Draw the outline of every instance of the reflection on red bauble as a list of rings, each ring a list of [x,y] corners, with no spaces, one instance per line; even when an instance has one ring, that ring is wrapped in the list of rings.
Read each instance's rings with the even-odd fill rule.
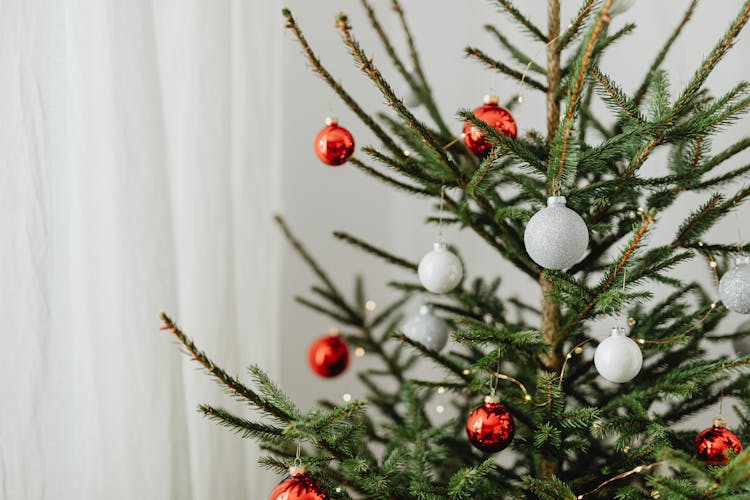
[[[479,450],[490,453],[494,453],[505,449],[513,439],[515,428],[513,417],[507,409],[499,404],[499,398],[493,395],[485,397],[485,403],[471,412],[466,423],[466,430],[469,441]]]
[[[728,454],[729,450],[733,450],[735,454],[741,453],[743,448],[741,442],[735,434],[726,428],[726,421],[720,418],[713,419],[713,426],[705,430],[698,435],[695,442],[695,452],[698,458],[708,465],[723,466],[729,462],[729,458]]]
[[[335,166],[341,165],[347,161],[353,153],[355,145],[352,134],[346,129],[339,126],[336,118],[330,117],[326,119],[326,125],[317,135],[314,142],[314,149],[317,156],[320,160],[328,165]]]
[[[493,127],[499,132],[513,139],[517,137],[517,125],[511,113],[505,108],[498,105],[498,96],[485,96],[484,105],[473,110],[473,114],[478,118]],[[486,139],[480,129],[470,121],[466,121],[463,129],[464,137],[464,141],[468,149],[477,156],[484,156],[489,153],[492,148],[492,144]]]
[[[340,374],[347,368],[349,361],[349,353],[347,343],[336,333],[317,339],[310,347],[308,355],[308,359],[311,369],[317,374],[323,377],[329,378],[334,377]]]
[[[306,475],[304,467],[294,467],[290,468],[291,477],[281,482],[272,492],[270,496],[270,500],[324,500],[328,498],[326,490],[314,479]]]

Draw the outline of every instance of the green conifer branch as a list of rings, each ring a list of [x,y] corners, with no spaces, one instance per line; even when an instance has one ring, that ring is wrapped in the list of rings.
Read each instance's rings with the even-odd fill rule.
[[[494,26],[490,24],[484,25],[484,29],[493,35],[498,41],[517,62],[525,66],[528,65],[529,70],[539,74],[546,75],[546,69],[541,66],[537,63],[529,56],[512,43]]]
[[[542,92],[547,92],[547,87],[543,84],[523,72],[514,69],[499,61],[494,59],[479,49],[472,47],[465,47],[465,54],[475,59],[482,63],[488,68],[499,72],[511,77],[528,86]]]
[[[365,242],[345,232],[339,231],[335,231],[333,234],[336,238],[375,256],[382,259],[391,264],[411,271],[416,273],[417,268],[417,264],[396,256],[386,251]]]
[[[546,44],[549,41],[542,31],[537,27],[525,16],[508,0],[496,0],[500,7],[517,21],[527,31],[534,36],[540,41]]]

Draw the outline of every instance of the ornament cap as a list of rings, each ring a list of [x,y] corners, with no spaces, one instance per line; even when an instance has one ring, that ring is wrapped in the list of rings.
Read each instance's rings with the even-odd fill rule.
[[[489,105],[498,105],[499,101],[499,97],[495,95],[485,95],[483,99],[484,104]]]
[[[433,249],[436,250],[447,250],[447,243],[444,241],[436,241],[433,245]]]
[[[736,256],[734,260],[735,267],[736,266],[750,264],[750,255],[745,254],[741,254],[743,255]]]
[[[499,404],[500,402],[500,398],[497,394],[493,394],[485,396],[484,400],[485,404]]]
[[[548,207],[557,206],[566,206],[566,197],[564,196],[552,196],[548,197],[547,202]]]
[[[423,304],[425,305],[420,306],[419,313],[421,315],[427,315],[431,314],[432,310],[431,306],[427,304]]]
[[[331,337],[339,337],[341,336],[341,332],[338,328],[334,327],[333,327],[328,330],[328,335]]]
[[[338,118],[335,116],[327,116],[325,120],[325,124],[329,126],[334,126],[338,124]]]
[[[307,467],[304,465],[300,464],[296,464],[289,467],[289,474],[293,477],[303,475],[307,472]]]
[[[726,420],[721,417],[717,417],[713,419],[712,424],[713,427],[724,428],[725,428],[727,424]]]
[[[611,329],[611,335],[614,336],[619,336],[623,337],[628,335],[624,327],[618,326],[616,326]]]

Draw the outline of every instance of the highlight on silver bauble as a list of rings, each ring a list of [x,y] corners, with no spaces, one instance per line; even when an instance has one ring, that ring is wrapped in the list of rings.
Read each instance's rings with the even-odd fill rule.
[[[426,254],[421,260],[418,267],[418,277],[424,288],[433,293],[440,294],[451,293],[459,284],[463,276],[463,268],[461,262],[457,256],[448,249],[445,242],[439,241],[434,244],[433,250]]]
[[[614,327],[611,331],[611,335],[599,343],[594,356],[595,367],[600,375],[605,379],[614,383],[624,383],[633,379],[641,370],[643,359],[642,353],[638,344],[627,336],[625,329],[621,327]]]
[[[568,268],[579,262],[583,257],[587,249],[589,241],[588,230],[584,221],[577,213],[566,206],[566,198],[562,196],[553,196],[548,198],[546,207],[541,209],[529,220],[524,233],[524,242],[527,252],[534,262],[546,269],[563,270]]]
[[[742,255],[734,259],[734,266],[723,275],[719,283],[719,297],[723,304],[731,311],[742,314],[750,314],[750,256]]]
[[[402,326],[402,330],[405,336],[424,345],[430,349],[435,351],[439,351],[443,349],[448,341],[450,328],[448,323],[443,319],[435,315],[432,307],[428,305],[424,305],[420,307],[419,314],[411,318]]]

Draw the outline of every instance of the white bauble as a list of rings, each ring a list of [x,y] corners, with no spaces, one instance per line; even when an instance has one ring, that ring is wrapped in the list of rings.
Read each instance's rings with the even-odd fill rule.
[[[422,284],[428,291],[441,294],[448,293],[455,289],[461,281],[463,274],[463,270],[461,262],[455,254],[448,250],[445,242],[435,242],[433,250],[426,254],[421,260],[418,267],[418,273],[419,279]]]
[[[540,210],[529,220],[524,233],[524,241],[527,252],[534,262],[547,269],[564,270],[579,262],[587,250],[589,239],[588,230],[584,221],[577,213],[566,207],[566,199],[562,196],[548,197],[548,206]]]
[[[732,343],[736,356],[742,357],[750,355],[750,333],[745,334],[747,335],[733,339]],[[740,325],[735,332],[750,332],[750,319]]]
[[[405,336],[424,345],[429,348],[435,351],[440,351],[446,345],[449,334],[449,326],[447,322],[441,318],[433,314],[432,308],[425,305],[420,308],[419,314],[410,319],[402,326],[402,330]]]
[[[639,372],[642,366],[643,359],[641,349],[635,341],[626,336],[624,328],[612,328],[611,336],[601,341],[595,352],[594,359],[595,366],[600,375],[607,380],[614,383],[624,383],[633,379]]]
[[[618,15],[630,9],[634,4],[636,0],[614,0],[609,10],[609,14],[612,16]]]
[[[735,259],[734,267],[725,273],[722,277],[719,283],[719,296],[723,304],[731,311],[742,314],[750,314],[750,257],[746,256],[740,256]]]

